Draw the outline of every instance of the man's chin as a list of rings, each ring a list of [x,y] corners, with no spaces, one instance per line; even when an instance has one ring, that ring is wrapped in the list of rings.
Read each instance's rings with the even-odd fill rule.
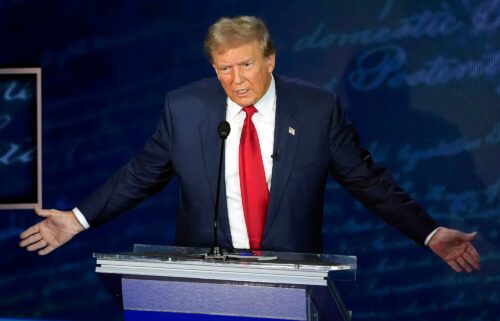
[[[242,107],[247,106],[254,105],[255,103],[255,99],[248,97],[241,98],[239,97],[232,97],[231,99],[237,104]]]

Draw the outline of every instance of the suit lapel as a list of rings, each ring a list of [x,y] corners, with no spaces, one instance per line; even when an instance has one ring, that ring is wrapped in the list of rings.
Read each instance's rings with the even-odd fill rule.
[[[226,96],[221,87],[215,94],[206,100],[206,118],[200,122],[199,127],[200,136],[202,141],[202,152],[204,161],[205,171],[210,192],[210,198],[213,204],[214,209],[217,189],[217,182],[218,168],[220,153],[220,140],[217,129],[220,122],[226,119]],[[231,241],[227,208],[224,174],[224,162],[223,164],[221,182],[221,189],[219,203],[219,234],[223,234],[230,245]],[[203,214],[205,215],[213,215],[213,212]],[[219,240],[223,239],[219,235]]]
[[[287,186],[293,166],[301,133],[301,125],[294,117],[297,107],[290,94],[279,78],[275,76],[276,90],[276,111],[274,141],[274,150],[279,152],[279,157],[273,163],[272,178],[268,211],[264,231],[264,239],[269,232],[277,216],[280,203]],[[217,126],[226,117],[226,95],[220,86],[218,91],[207,99],[206,106],[206,118],[199,123],[199,130],[202,142],[202,150],[206,175],[209,186],[211,201],[215,204],[220,142],[217,131]],[[231,236],[228,216],[224,175],[225,167],[223,163],[221,190],[219,205],[219,241],[223,235],[228,245],[232,246]]]
[[[280,79],[276,77],[276,111],[274,141],[274,151],[278,153],[278,158],[274,160],[273,164],[271,186],[269,203],[263,238],[268,234],[278,214],[280,203],[287,186],[293,166],[299,141],[301,136],[301,128],[300,124],[294,117],[297,107],[292,98]]]

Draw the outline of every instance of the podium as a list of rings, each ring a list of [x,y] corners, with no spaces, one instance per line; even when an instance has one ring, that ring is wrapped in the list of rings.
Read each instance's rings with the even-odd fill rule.
[[[335,286],[335,281],[354,281],[356,276],[356,257],[322,254],[313,254],[274,252],[263,251],[259,253],[243,252],[231,253],[226,260],[206,260],[202,257],[209,249],[166,246],[142,245],[135,244],[133,252],[114,254],[95,253],[96,263],[96,271],[112,295],[123,308],[125,321],[168,320],[196,321],[200,320],[219,321],[234,321],[303,320],[316,321],[351,320],[351,312],[347,310]]]

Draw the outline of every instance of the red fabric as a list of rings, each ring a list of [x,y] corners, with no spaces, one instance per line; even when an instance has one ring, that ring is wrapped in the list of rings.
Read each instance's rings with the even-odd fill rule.
[[[262,158],[259,141],[256,129],[251,119],[253,114],[258,110],[253,106],[247,106],[242,108],[246,115],[240,139],[239,154],[239,172],[242,201],[247,231],[250,243],[251,250],[261,250],[261,245],[262,237],[268,205],[269,195]]]

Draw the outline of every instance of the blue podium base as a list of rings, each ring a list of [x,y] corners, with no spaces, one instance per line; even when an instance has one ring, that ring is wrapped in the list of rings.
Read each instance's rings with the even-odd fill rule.
[[[124,320],[251,320],[308,320],[307,296],[305,287],[299,286],[292,286],[288,287],[247,283],[229,282],[208,282],[200,280],[181,281],[177,280],[122,278],[123,308],[130,316]],[[135,319],[131,316],[143,313],[147,313]],[[145,319],[150,314],[151,318]]]
[[[197,314],[179,313],[165,312],[143,311],[126,310],[124,313],[124,320],[127,321],[282,321],[282,319],[259,318],[247,317],[235,316],[215,315]]]

